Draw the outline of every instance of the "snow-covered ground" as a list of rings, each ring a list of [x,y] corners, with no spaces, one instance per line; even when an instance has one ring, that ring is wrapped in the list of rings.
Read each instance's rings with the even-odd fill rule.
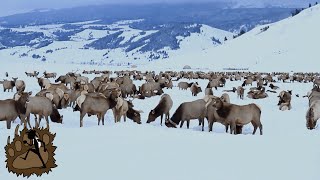
[[[239,100],[234,93],[229,93],[232,103],[239,104],[257,103],[262,109],[262,121],[264,128],[264,135],[251,135],[253,128],[250,124],[245,126],[243,135],[231,135],[224,132],[224,127],[218,123],[214,124],[213,132],[207,132],[207,122],[205,132],[202,132],[197,120],[193,121],[189,129],[184,128],[170,129],[160,125],[160,119],[150,124],[145,124],[149,112],[158,103],[160,96],[154,97],[144,100],[134,99],[135,109],[143,110],[141,126],[130,121],[114,124],[111,110],[107,114],[107,121],[105,126],[98,126],[95,117],[84,117],[84,128],[79,128],[79,112],[72,112],[71,108],[59,111],[65,116],[63,125],[51,123],[51,131],[57,134],[54,142],[57,147],[56,153],[57,167],[48,175],[43,175],[40,179],[120,179],[136,179],[147,180],[151,179],[190,180],[198,179],[249,180],[289,179],[294,180],[320,180],[318,169],[320,160],[320,153],[319,128],[312,131],[306,129],[305,122],[305,114],[308,107],[308,99],[302,98],[312,87],[312,83],[275,83],[283,90],[293,90],[293,94],[299,94],[300,98],[293,96],[292,103],[292,111],[281,112],[276,105],[278,101],[277,94],[270,93],[268,99],[256,100],[249,99]],[[41,64],[7,62],[0,65],[0,79],[4,78],[4,72],[8,71],[10,77],[19,77],[27,82],[27,91],[33,91],[33,95],[40,90],[35,78],[26,77],[24,72],[34,70],[58,72],[60,74],[79,69],[79,73],[84,69],[101,69],[116,70],[111,67],[100,67],[75,65]],[[13,136],[14,128],[7,130],[4,122],[0,122],[0,179],[24,179],[13,174],[9,174],[5,166],[5,155],[4,148],[8,136]],[[164,89],[173,98],[174,104],[171,110],[171,115],[182,102],[190,101],[204,97],[204,91],[196,97],[192,97],[190,91],[182,91],[175,87],[171,90]],[[223,90],[238,86],[242,82],[232,82],[228,81],[226,87],[213,92],[219,97]],[[10,92],[3,93],[0,86],[0,99],[12,98],[14,93]],[[203,89],[207,86],[207,81],[197,80]],[[133,82],[138,85],[143,82]],[[29,179],[38,179],[36,176]],[[180,81],[188,81],[184,79]]]

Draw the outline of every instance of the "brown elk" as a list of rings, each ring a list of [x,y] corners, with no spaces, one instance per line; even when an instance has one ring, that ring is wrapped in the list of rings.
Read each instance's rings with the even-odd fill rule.
[[[6,121],[7,123],[7,129],[10,129],[11,127],[11,121],[13,121],[18,117],[19,117],[22,123],[23,121],[25,126],[26,126],[25,119],[26,108],[25,107],[30,95],[33,93],[31,92],[27,93],[23,92],[19,92],[15,95],[15,99],[0,100],[0,107],[1,111],[0,112],[0,121]]]
[[[160,125],[162,125],[163,115],[165,115],[165,120],[169,120],[170,116],[170,111],[173,105],[173,102],[169,94],[163,94],[158,104],[155,108],[151,110],[148,116],[147,124],[148,123],[155,121],[159,116],[161,116],[161,120]]]
[[[199,121],[199,125],[202,123],[206,115],[206,106],[205,108],[206,103],[203,99],[199,99],[191,102],[185,102],[181,104],[180,105],[177,109],[173,115],[170,119],[165,121],[165,125],[168,127],[172,127],[176,128],[180,122],[180,129],[183,125],[185,120],[186,122],[187,120],[187,127],[189,130],[190,120],[194,119],[198,119]]]
[[[262,135],[262,125],[260,120],[261,116],[261,110],[256,104],[242,105],[243,106],[228,103],[224,102],[219,98],[216,98],[212,100],[212,104],[211,105],[216,109],[217,115],[216,119],[220,119],[229,124],[230,124],[230,133],[237,134],[236,131],[236,126],[242,126],[247,124],[251,122],[254,128],[253,133],[254,135],[256,131],[259,126],[260,131],[260,135]]]

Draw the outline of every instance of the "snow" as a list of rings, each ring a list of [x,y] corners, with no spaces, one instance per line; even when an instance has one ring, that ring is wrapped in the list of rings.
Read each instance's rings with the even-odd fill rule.
[[[320,176],[317,171],[320,158],[319,151],[319,128],[312,131],[306,129],[305,122],[305,116],[308,106],[308,99],[302,98],[312,87],[312,83],[274,83],[282,90],[293,90],[293,94],[299,94],[301,97],[292,96],[292,111],[280,111],[276,105],[278,100],[277,95],[270,93],[269,98],[261,100],[254,100],[247,98],[241,100],[233,93],[229,93],[232,103],[239,104],[257,103],[262,109],[262,121],[264,129],[264,135],[251,135],[253,127],[247,124],[244,128],[244,134],[235,136],[224,132],[224,126],[218,123],[214,123],[213,132],[209,132],[205,123],[205,132],[202,132],[197,120],[193,120],[189,129],[183,128],[171,129],[161,126],[159,119],[150,124],[145,124],[149,112],[160,101],[160,96],[149,98],[145,100],[134,99],[135,109],[144,111],[141,116],[143,124],[139,125],[130,121],[114,124],[112,112],[108,111],[105,126],[98,126],[95,117],[85,117],[83,129],[79,127],[79,112],[72,112],[71,108],[59,110],[64,117],[64,124],[51,123],[51,131],[57,134],[54,142],[57,148],[55,157],[58,165],[49,175],[42,175],[42,179],[64,179],[68,177],[76,179],[140,179],[144,180],[151,179],[179,179],[183,180],[194,179],[218,179],[231,180],[235,179],[250,180],[290,179],[295,180],[318,180]],[[110,70],[118,70],[123,67],[88,66],[82,65],[68,65],[45,63],[41,64],[30,61],[24,63],[2,62],[0,78],[4,77],[4,72],[8,71],[10,77],[18,77],[26,82],[28,91],[32,91],[33,95],[40,90],[35,78],[26,77],[25,71],[39,70],[41,74],[44,70],[60,74],[72,71],[82,72],[83,69]],[[176,88],[163,90],[172,97],[174,104],[170,112],[171,116],[181,103],[201,98],[205,95],[202,91],[197,97],[190,96],[192,92],[179,90]],[[7,130],[4,122],[0,122],[0,146],[4,147],[8,136],[13,136],[14,128]],[[0,179],[24,179],[8,173],[4,163],[0,164]],[[223,90],[239,86],[241,82],[227,81],[226,87],[213,92],[217,96],[221,96]],[[15,92],[0,92],[0,99],[12,98]],[[207,80],[197,80],[200,86],[204,89],[207,84]],[[5,161],[4,149],[0,148],[0,162]],[[135,85],[141,85],[142,81],[135,81]],[[36,176],[28,179],[38,179]],[[89,75],[91,80],[94,76]],[[174,82],[174,86],[179,82]],[[190,81],[183,79],[181,81]]]
[[[306,129],[305,116],[308,106],[308,99],[302,98],[312,87],[312,83],[274,83],[282,90],[293,90],[292,107],[291,111],[280,111],[276,105],[278,101],[277,94],[270,93],[268,98],[260,100],[245,99],[240,101],[235,94],[229,93],[231,102],[237,104],[257,103],[262,109],[262,120],[264,135],[251,135],[253,128],[250,124],[244,127],[244,134],[235,136],[224,132],[224,126],[218,123],[214,123],[213,132],[209,132],[205,123],[205,131],[201,132],[197,120],[192,121],[189,129],[184,128],[170,129],[160,125],[159,119],[150,124],[145,124],[149,112],[160,101],[160,96],[149,98],[145,100],[134,99],[135,109],[142,110],[142,125],[135,124],[130,120],[115,125],[111,111],[107,113],[105,126],[98,126],[96,117],[84,117],[84,128],[79,128],[79,112],[72,112],[71,108],[59,110],[64,117],[64,125],[51,123],[51,131],[58,134],[54,142],[57,148],[55,157],[58,165],[49,175],[42,175],[42,179],[64,179],[68,178],[77,179],[139,179],[144,180],[155,179],[192,180],[196,179],[251,180],[289,179],[294,180],[316,180],[320,179],[318,170],[320,159],[319,127],[311,131]],[[172,52],[173,56],[165,60],[138,66],[139,70],[170,70],[180,71],[184,65],[188,64],[195,70],[221,70],[226,67],[249,67],[251,71],[261,71],[265,72],[278,71],[318,71],[318,64],[315,60],[318,56],[319,29],[320,5],[304,10],[298,15],[275,23],[258,27],[238,38],[224,42],[222,46],[214,47],[207,47],[208,40],[215,30],[204,26],[202,34],[193,34],[181,42],[181,50]],[[99,60],[105,51],[79,50],[85,42],[72,42],[55,42],[47,47],[31,51],[36,54],[44,53],[48,49],[67,47],[47,56],[52,61],[40,63],[29,57],[22,60],[17,60],[17,55],[31,50],[26,47],[19,47],[0,51],[0,79],[4,79],[4,72],[9,72],[10,77],[17,77],[26,81],[27,89],[34,94],[40,90],[35,78],[28,78],[23,72],[37,70],[41,73],[45,70],[62,74],[72,71],[93,70],[113,70],[131,69],[127,67],[82,65],[70,62],[79,62],[91,59]],[[11,130],[7,130],[5,122],[0,122],[0,163],[0,178],[8,180],[13,179],[23,179],[7,172],[5,165],[5,156],[4,147],[8,136],[13,136],[15,124]],[[190,91],[182,91],[175,87],[165,91],[172,97],[174,104],[170,112],[171,116],[181,103],[201,98],[205,95],[202,91],[197,97],[192,97]],[[226,87],[213,92],[219,97],[223,90],[239,86],[241,82],[227,81]],[[12,98],[14,93],[10,92],[3,93],[0,86],[0,99]],[[204,91],[208,81],[202,80],[197,80]],[[121,50],[115,50],[113,56],[122,59]],[[267,31],[261,33],[260,29],[266,26],[271,26]],[[82,32],[79,36],[87,38],[87,33]],[[141,81],[135,82],[136,85],[141,85]],[[28,179],[38,179],[36,176]],[[222,32],[220,37],[226,36]]]
[[[316,5],[303,11],[297,15],[272,24],[260,26],[233,40],[228,40],[224,45],[216,47],[210,47],[205,51],[186,51],[168,60],[160,62],[155,62],[155,64],[149,64],[149,67],[156,66],[160,66],[163,62],[163,66],[174,69],[183,67],[183,65],[188,64],[193,67],[202,68],[208,68],[218,70],[222,70],[223,68],[234,67],[238,68],[249,67],[251,71],[317,71],[318,67],[314,65],[319,50],[317,45],[320,39],[317,35],[320,30],[320,26],[318,22],[320,19],[320,5]],[[269,30],[261,33],[261,29],[269,25]],[[199,44],[194,44],[195,49]],[[196,60],[201,60],[201,64],[200,62]]]

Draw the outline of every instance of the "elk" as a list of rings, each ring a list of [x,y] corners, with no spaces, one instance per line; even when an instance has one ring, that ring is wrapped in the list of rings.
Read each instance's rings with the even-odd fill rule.
[[[155,121],[159,116],[161,116],[161,120],[160,125],[162,126],[163,115],[165,115],[165,120],[169,120],[170,116],[170,111],[173,105],[173,102],[169,94],[163,94],[158,104],[155,108],[151,110],[148,116],[147,124],[148,123]]]
[[[181,121],[180,128],[183,126],[185,120],[186,122],[187,120],[187,127],[189,130],[190,120],[194,119],[198,119],[199,121],[199,125],[201,125],[201,123],[205,123],[203,121],[206,114],[205,109],[206,111],[206,106],[205,108],[206,103],[203,99],[199,99],[191,102],[185,102],[181,104],[180,105],[177,109],[173,115],[170,119],[165,121],[165,125],[168,127],[172,127],[176,128]]]
[[[247,124],[251,122],[254,128],[253,133],[254,135],[256,131],[259,126],[260,131],[260,135],[262,135],[262,125],[260,120],[261,116],[261,109],[255,104],[241,105],[237,105],[229,103],[224,102],[219,98],[213,98],[211,106],[215,107],[216,113],[216,119],[220,119],[222,120],[226,123],[230,124],[230,133],[237,134],[236,131],[236,126],[242,126]]]
[[[10,129],[11,127],[11,122],[15,120],[18,116],[19,117],[22,123],[23,121],[26,128],[25,117],[26,109],[25,107],[30,95],[33,93],[31,92],[27,92],[29,93],[23,92],[19,92],[15,94],[15,99],[0,100],[0,110],[1,108],[0,115],[0,121],[6,121],[7,123],[7,129]]]
[[[110,109],[114,108],[117,104],[117,100],[121,95],[121,91],[118,89],[112,89],[110,96],[107,97],[101,94],[91,93],[90,93],[86,95],[81,95],[77,100],[77,105],[80,110],[80,127],[83,127],[83,119],[86,114],[91,115],[97,115],[98,119],[98,125],[100,125],[100,121],[102,120],[102,124],[104,125],[104,117],[107,111]]]

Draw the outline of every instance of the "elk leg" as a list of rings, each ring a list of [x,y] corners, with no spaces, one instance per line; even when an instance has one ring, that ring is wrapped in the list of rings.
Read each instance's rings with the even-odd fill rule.
[[[190,121],[191,120],[187,120],[187,129],[189,129]]]
[[[230,129],[230,134],[233,134],[231,133],[236,134],[235,132],[236,130],[236,125],[235,121],[232,121],[230,125],[231,126]]]
[[[80,127],[83,127],[83,119],[86,113],[81,111],[80,112]]]
[[[214,121],[210,120],[210,122],[208,119],[208,124],[209,122],[208,126],[209,132],[211,132],[213,127]]]
[[[100,124],[101,118],[99,113],[98,115],[97,113],[98,123],[98,127]]]
[[[6,122],[7,126],[7,129],[11,129],[11,120],[7,120]]]
[[[162,127],[163,115],[162,113],[161,118],[161,123],[160,123]]]
[[[256,132],[257,128],[257,124],[253,121],[251,121],[252,126],[253,124],[254,129],[252,134],[254,135]]]
[[[228,132],[229,128],[229,124],[225,124],[226,134]]]
[[[27,117],[27,122],[30,128],[33,128],[31,127],[30,118],[30,113]]]
[[[263,127],[261,123],[259,125],[260,135],[263,135]]]
[[[184,123],[184,120],[182,120],[180,124],[180,128],[182,128]]]
[[[166,120],[169,120],[170,116],[170,115],[169,111],[166,115]]]
[[[101,115],[102,121],[103,126],[104,124],[104,115],[105,114]]]
[[[126,118],[127,114],[124,114],[123,116],[124,122],[126,122]]]
[[[202,131],[204,131],[204,119],[203,117],[201,121],[202,123]]]
[[[48,116],[45,116],[46,121],[47,125],[48,130],[49,128],[49,121]]]

